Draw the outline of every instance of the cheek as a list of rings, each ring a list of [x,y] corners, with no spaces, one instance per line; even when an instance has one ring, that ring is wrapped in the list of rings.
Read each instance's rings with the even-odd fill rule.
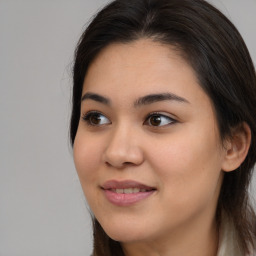
[[[219,182],[219,178],[221,171],[221,157],[219,147],[216,142],[216,138],[211,139],[207,134],[201,134],[197,136],[193,133],[186,133],[186,136],[175,136],[175,138],[170,138],[164,141],[159,141],[154,143],[154,154],[152,154],[147,158],[151,159],[151,165],[160,179],[161,186],[164,188],[164,194],[171,198],[173,195],[179,197],[179,203],[190,203],[192,198],[198,199],[205,196],[212,197],[214,196]]]
[[[100,204],[98,201],[98,196],[99,190],[95,189],[95,185],[97,185],[99,181],[98,176],[98,172],[100,160],[101,159],[100,154],[99,145],[93,141],[91,137],[89,137],[81,132],[78,132],[74,143],[73,152],[75,165],[82,188],[87,201],[90,207],[93,211],[98,208]]]
[[[92,184],[91,182],[96,179],[96,171],[98,164],[100,161],[100,155],[99,148],[96,143],[91,143],[90,141],[90,137],[84,135],[78,132],[75,139],[73,151],[74,157],[75,166],[82,186],[83,186],[83,190],[85,184]]]

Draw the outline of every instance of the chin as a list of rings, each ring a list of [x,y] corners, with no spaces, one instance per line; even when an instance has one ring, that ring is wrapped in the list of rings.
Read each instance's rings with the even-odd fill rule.
[[[112,227],[107,227],[103,228],[106,233],[111,239],[124,243],[138,242],[140,240],[144,240],[145,238],[145,232],[140,231],[142,230],[137,230],[133,228],[128,229],[124,226],[119,225],[116,227],[115,228],[112,224]]]

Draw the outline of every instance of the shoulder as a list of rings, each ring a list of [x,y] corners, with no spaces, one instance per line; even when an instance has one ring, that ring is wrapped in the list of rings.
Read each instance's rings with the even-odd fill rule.
[[[239,239],[234,226],[232,222],[226,217],[224,216],[222,219],[222,221],[219,234],[219,247],[217,256],[231,256],[229,255],[236,256],[256,256],[256,251],[251,248],[250,253],[245,255],[243,251],[241,249],[239,245]]]

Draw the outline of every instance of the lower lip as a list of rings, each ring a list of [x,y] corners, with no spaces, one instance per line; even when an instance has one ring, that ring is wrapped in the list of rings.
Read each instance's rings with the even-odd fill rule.
[[[142,200],[147,198],[155,192],[155,190],[144,192],[133,193],[127,194],[121,193],[117,193],[110,190],[103,190],[105,195],[109,202],[110,202],[115,205],[120,206],[128,206],[136,203]]]

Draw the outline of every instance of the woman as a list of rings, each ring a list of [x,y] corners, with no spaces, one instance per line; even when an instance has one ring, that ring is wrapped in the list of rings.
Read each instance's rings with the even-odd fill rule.
[[[71,121],[71,140],[74,150],[74,161],[84,193],[93,214],[94,234],[94,248],[93,255],[123,255],[127,256],[146,255],[198,256],[202,255],[254,255],[256,230],[255,221],[255,214],[250,204],[247,191],[256,157],[255,151],[256,147],[256,80],[254,66],[242,38],[231,22],[207,2],[199,0],[116,0],[100,11],[83,34],[77,47],[74,66],[73,106]]]

